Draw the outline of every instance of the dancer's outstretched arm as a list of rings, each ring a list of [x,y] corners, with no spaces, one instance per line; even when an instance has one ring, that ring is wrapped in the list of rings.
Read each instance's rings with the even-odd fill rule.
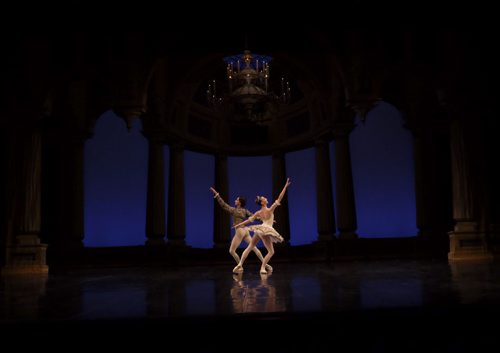
[[[261,211],[258,211],[254,213],[253,216],[252,216],[248,218],[244,221],[240,223],[233,226],[232,228],[237,228],[245,225],[252,222],[257,218],[259,218],[260,212]]]
[[[229,206],[228,204],[224,202],[224,201],[217,191],[212,187],[210,187],[210,192],[211,190],[214,195],[214,197],[222,208],[226,211],[232,214],[233,214],[234,210],[234,207]]]
[[[287,178],[287,180],[284,187],[278,197],[275,201],[270,208],[272,212],[278,205],[279,205],[285,194],[288,187],[291,183],[290,178]]]

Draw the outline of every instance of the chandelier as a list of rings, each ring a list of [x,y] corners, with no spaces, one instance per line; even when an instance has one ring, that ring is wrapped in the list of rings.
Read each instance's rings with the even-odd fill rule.
[[[234,121],[248,121],[256,123],[263,123],[272,119],[277,112],[280,105],[288,104],[290,101],[290,83],[281,76],[280,89],[280,94],[275,94],[270,88],[270,69],[269,64],[273,57],[263,55],[251,54],[250,50],[245,50],[243,54],[224,57],[224,61],[226,65],[227,84],[228,92],[218,96],[216,80],[212,80],[207,89],[207,102],[215,109],[225,111]]]

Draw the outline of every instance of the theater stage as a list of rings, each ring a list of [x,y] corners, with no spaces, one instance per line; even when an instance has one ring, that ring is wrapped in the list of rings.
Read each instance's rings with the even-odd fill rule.
[[[64,349],[63,338],[83,346],[103,341],[114,346],[125,345],[173,347],[180,344],[187,351],[211,352],[230,351],[316,352],[333,351],[339,347],[369,351],[441,351],[450,352],[498,350],[500,340],[497,336],[500,307],[500,266],[498,262],[450,264],[443,260],[390,259],[366,261],[306,262],[273,261],[274,271],[268,275],[259,275],[259,265],[253,261],[246,264],[244,273],[235,276],[231,271],[234,265],[230,262],[204,265],[111,267],[56,269],[47,276],[3,276],[0,289],[0,330],[3,340],[13,339],[19,345],[49,345],[56,350]],[[24,342],[13,338],[17,333],[26,338]]]

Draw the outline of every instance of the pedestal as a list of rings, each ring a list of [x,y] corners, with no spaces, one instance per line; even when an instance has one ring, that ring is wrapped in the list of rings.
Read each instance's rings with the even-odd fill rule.
[[[493,255],[489,250],[487,245],[485,233],[478,231],[475,222],[461,222],[455,226],[454,231],[449,232],[450,242],[450,249],[448,256],[449,261],[480,260],[490,261],[493,260]]]
[[[2,270],[2,274],[41,274],[48,273],[48,267],[46,264],[46,256],[47,244],[41,244],[37,235],[20,235],[16,237],[16,244],[7,248],[7,258],[6,265]]]

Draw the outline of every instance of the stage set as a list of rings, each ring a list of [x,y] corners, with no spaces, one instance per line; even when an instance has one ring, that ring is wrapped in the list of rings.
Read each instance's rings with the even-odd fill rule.
[[[462,352],[499,351],[496,323],[500,313],[500,223],[498,158],[500,122],[497,112],[499,58],[489,50],[497,35],[489,31],[338,29],[323,28],[312,30],[237,32],[206,36],[181,31],[12,33],[5,35],[1,92],[2,96],[0,162],[6,171],[0,175],[0,342],[13,342],[19,350],[63,350],[91,347],[207,352],[329,352],[333,351]],[[233,273],[237,257],[228,253],[236,231],[230,227],[251,215],[241,208],[260,213],[257,229],[278,240],[266,274],[254,252],[250,254],[241,273]],[[293,182],[285,191],[287,177]],[[235,246],[240,257],[244,248]]]

